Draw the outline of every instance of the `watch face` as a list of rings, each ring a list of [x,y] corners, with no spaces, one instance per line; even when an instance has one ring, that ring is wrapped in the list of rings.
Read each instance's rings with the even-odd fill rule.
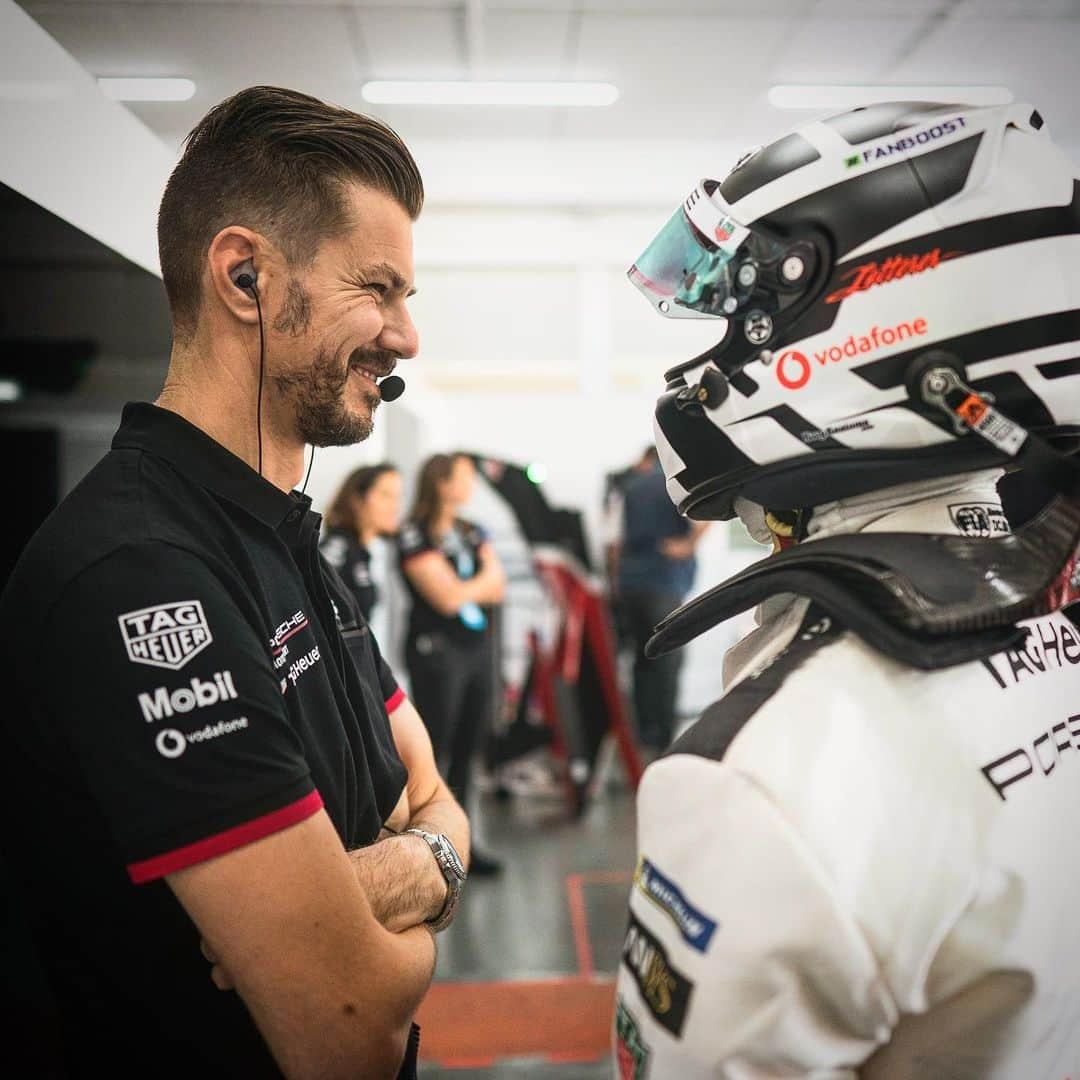
[[[466,877],[465,869],[453,845],[443,837],[443,851],[452,870],[461,881]]]

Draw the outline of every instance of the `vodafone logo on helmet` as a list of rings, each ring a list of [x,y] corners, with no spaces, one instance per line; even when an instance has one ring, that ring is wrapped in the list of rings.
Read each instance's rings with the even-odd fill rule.
[[[790,390],[796,390],[802,388],[810,379],[812,372],[811,364],[805,354],[796,350],[788,350],[780,354],[777,360],[776,375],[778,380],[783,387]]]
[[[775,372],[778,383],[786,390],[798,391],[808,384],[816,368],[873,353],[902,341],[922,336],[928,332],[928,322],[924,317],[884,327],[873,326],[865,334],[852,334],[839,343],[825,345],[821,350],[811,350],[810,356],[803,352],[792,349],[780,353],[776,359]]]

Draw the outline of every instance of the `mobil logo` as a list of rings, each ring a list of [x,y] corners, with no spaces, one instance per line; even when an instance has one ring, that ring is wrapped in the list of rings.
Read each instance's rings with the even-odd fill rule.
[[[138,695],[138,702],[147,724],[168,717],[215,705],[223,701],[237,700],[238,696],[231,671],[215,672],[208,680],[192,678],[189,684],[173,690],[163,686]]]
[[[928,323],[924,317],[884,327],[874,326],[862,334],[851,334],[847,338],[807,352],[791,349],[782,352],[776,357],[775,370],[777,382],[786,390],[798,391],[806,386],[817,369],[865,355],[869,355],[900,342],[924,336],[928,331]]]

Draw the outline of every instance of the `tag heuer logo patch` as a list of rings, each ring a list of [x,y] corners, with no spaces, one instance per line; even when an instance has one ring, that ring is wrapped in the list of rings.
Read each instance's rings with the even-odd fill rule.
[[[128,657],[133,662],[177,671],[213,641],[201,602],[190,600],[157,605],[122,614],[118,618]]]
[[[644,1080],[648,1076],[651,1051],[642,1038],[636,1019],[619,996],[616,1001],[615,1023],[616,1045],[616,1063],[621,1080]]]

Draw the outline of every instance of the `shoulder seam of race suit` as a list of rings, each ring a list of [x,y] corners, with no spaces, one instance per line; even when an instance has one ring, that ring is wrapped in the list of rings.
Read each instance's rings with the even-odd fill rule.
[[[780,689],[786,680],[820,649],[837,641],[847,631],[845,627],[816,604],[811,604],[789,644],[771,661],[742,679],[720,699],[704,711],[700,719],[665,751],[664,757],[680,754],[689,754],[722,760],[731,744],[745,725]]]

